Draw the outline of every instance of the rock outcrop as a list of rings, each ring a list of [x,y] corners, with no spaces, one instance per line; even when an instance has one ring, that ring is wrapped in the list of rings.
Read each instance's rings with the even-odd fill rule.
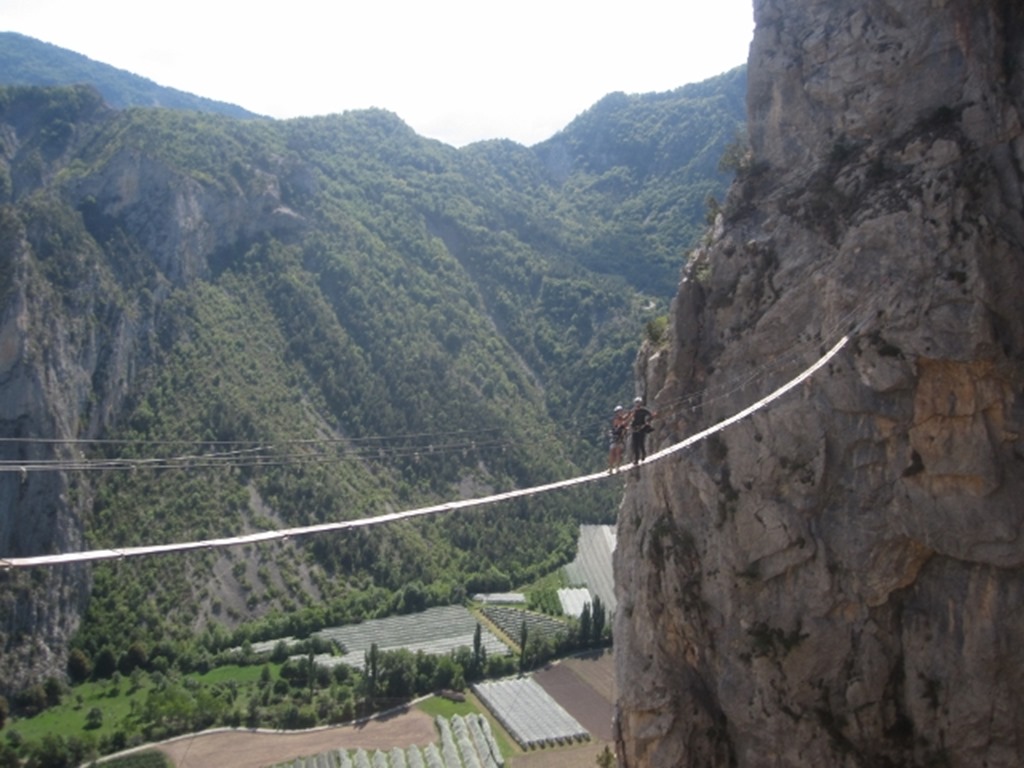
[[[102,435],[119,417],[137,376],[161,356],[161,310],[172,289],[188,287],[248,243],[269,232],[286,241],[304,227],[304,220],[281,203],[278,176],[254,171],[245,188],[212,192],[185,173],[133,148],[110,154],[59,197],[50,187],[69,162],[88,154],[90,132],[110,115],[97,95],[82,87],[61,133],[53,128],[46,98],[26,93],[3,107],[0,134],[0,439],[0,459],[26,464],[25,472],[0,472],[0,553],[17,557],[83,549],[84,518],[92,502],[89,478],[57,470],[44,471],[46,462],[80,459],[79,442]],[[81,565],[29,572],[0,572],[0,694],[11,694],[47,676],[63,677],[70,638],[78,625],[91,586],[89,569]],[[106,243],[116,230],[119,245]]]
[[[754,1],[756,28],[749,65],[749,155],[726,202],[720,224],[684,270],[666,348],[642,352],[640,384],[660,415],[657,441],[665,445],[739,411],[806,367],[845,333],[852,340],[826,369],[789,396],[681,454],[642,468],[621,506],[616,555],[620,766],[1015,766],[1024,764],[1024,536],[1024,312],[1024,132],[1024,9],[1006,0],[915,0],[812,2]]]

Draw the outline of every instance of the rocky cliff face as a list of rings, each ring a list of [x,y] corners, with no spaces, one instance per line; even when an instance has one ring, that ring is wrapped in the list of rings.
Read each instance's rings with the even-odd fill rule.
[[[84,371],[77,365],[70,365],[69,347],[82,328],[80,323],[62,323],[52,310],[51,297],[33,296],[24,286],[24,272],[28,268],[25,242],[8,226],[3,226],[0,245],[11,259],[11,282],[4,288],[8,295],[0,322],[0,428],[6,440],[2,452],[3,460],[30,464],[55,458],[63,452],[41,448],[39,443],[20,443],[42,433],[48,439],[73,436],[78,425]],[[63,648],[88,589],[88,578],[83,568],[68,568],[27,576],[23,574],[0,574],[4,587],[0,601],[0,638],[3,650],[0,671],[5,682],[0,689],[6,693],[28,680],[24,673],[63,670],[63,651],[53,652],[53,648]],[[0,509],[8,510],[24,504],[35,512],[22,520],[0,515],[0,549],[5,552],[80,549],[81,535],[80,516],[69,499],[67,479],[61,474],[23,472],[0,473]],[[42,349],[33,346],[29,329],[51,331],[52,348]],[[82,350],[88,356],[96,350]],[[39,599],[45,593],[51,600]]]
[[[642,469],[621,506],[616,554],[620,764],[628,766],[1015,766],[1024,763],[1024,610],[1024,470],[1024,197],[1024,10],[1005,0],[891,0],[887,2],[754,0],[756,29],[749,65],[750,160],[731,191],[720,225],[687,266],[674,307],[671,340],[665,349],[643,351],[641,383],[661,417],[657,441],[665,445],[744,408],[807,366],[844,333],[852,340],[828,367],[787,398],[680,454]]]
[[[77,110],[64,116],[76,126],[55,138],[45,97],[22,96],[27,101],[38,97],[39,105],[16,103],[0,116],[0,316],[0,457],[7,462],[24,462],[25,472],[0,471],[0,552],[16,557],[83,549],[83,517],[92,500],[88,476],[39,469],[42,463],[79,458],[78,442],[102,435],[118,416],[137,376],[160,356],[160,311],[172,288],[186,287],[210,272],[220,256],[268,231],[285,240],[303,226],[302,219],[281,204],[276,175],[255,175],[248,188],[214,194],[187,175],[130,148],[111,155],[60,196],[52,191],[52,180],[87,148],[94,121],[103,121],[105,111],[95,95],[82,90]],[[0,692],[9,694],[46,676],[63,676],[69,640],[77,625],[91,585],[88,568],[66,566],[29,573],[0,572]],[[120,242],[107,243],[116,221]]]

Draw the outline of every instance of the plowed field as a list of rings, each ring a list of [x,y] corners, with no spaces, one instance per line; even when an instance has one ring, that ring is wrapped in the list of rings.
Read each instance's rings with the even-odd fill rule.
[[[614,685],[611,653],[565,660],[534,673],[535,680],[590,733],[595,742],[610,742],[613,738],[612,730]]]
[[[296,732],[276,733],[245,731],[220,731],[186,737],[159,745],[158,749],[168,755],[177,768],[260,768],[300,757],[338,749],[389,749],[393,747],[424,746],[438,740],[438,734],[431,717],[415,708],[401,713],[360,724]]]

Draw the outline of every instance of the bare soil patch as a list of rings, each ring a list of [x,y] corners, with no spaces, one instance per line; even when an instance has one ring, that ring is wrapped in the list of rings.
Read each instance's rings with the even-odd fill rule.
[[[615,681],[614,656],[611,648],[591,653],[572,657],[561,662],[572,669],[604,698],[611,703],[615,703],[617,690]]]
[[[177,768],[261,768],[301,757],[337,749],[389,750],[394,747],[425,746],[439,739],[432,717],[417,709],[408,709],[399,713],[368,721],[364,723],[303,731],[278,733],[240,730],[213,732],[194,735],[156,745],[157,749],[167,754]]]
[[[611,669],[611,654],[597,656],[579,657],[553,664],[534,674],[536,681],[589,732],[594,740],[601,743],[613,741],[612,727],[614,712],[613,700],[598,689],[608,691],[608,676]]]
[[[518,754],[512,757],[507,761],[510,768],[594,768],[598,756],[603,750],[605,745],[600,742],[590,742],[568,747],[550,748]]]

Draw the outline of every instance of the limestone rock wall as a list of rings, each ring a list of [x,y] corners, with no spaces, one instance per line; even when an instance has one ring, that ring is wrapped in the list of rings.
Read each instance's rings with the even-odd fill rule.
[[[140,150],[127,148],[111,153],[64,187],[54,182],[64,168],[88,155],[95,120],[103,122],[105,109],[87,103],[61,145],[46,141],[47,120],[28,109],[0,114],[0,178],[13,180],[0,189],[0,436],[0,457],[27,464],[80,457],[79,440],[95,438],[117,421],[141,374],[158,360],[174,331],[161,328],[161,309],[174,288],[186,288],[250,242],[268,231],[284,241],[304,226],[304,220],[281,203],[279,178],[271,171],[254,171],[246,189],[224,190],[205,185]],[[0,572],[0,694],[13,694],[32,681],[64,674],[69,640],[77,626],[91,586],[89,568],[65,566],[30,572]],[[36,471],[0,473],[0,552],[18,557],[82,549],[83,515],[91,503],[90,481],[83,473]],[[116,229],[119,246],[108,243]]]
[[[748,406],[810,364],[845,333],[852,339],[827,369],[771,407],[630,479],[620,515],[615,565],[619,607],[615,626],[621,766],[1015,766],[1024,764],[1024,436],[1024,133],[1024,11],[1015,3],[987,0],[836,0],[832,2],[757,0],[749,71],[750,153],[707,245],[691,255],[673,309],[671,338],[665,349],[641,352],[639,382],[660,415],[656,442],[665,445]]]

